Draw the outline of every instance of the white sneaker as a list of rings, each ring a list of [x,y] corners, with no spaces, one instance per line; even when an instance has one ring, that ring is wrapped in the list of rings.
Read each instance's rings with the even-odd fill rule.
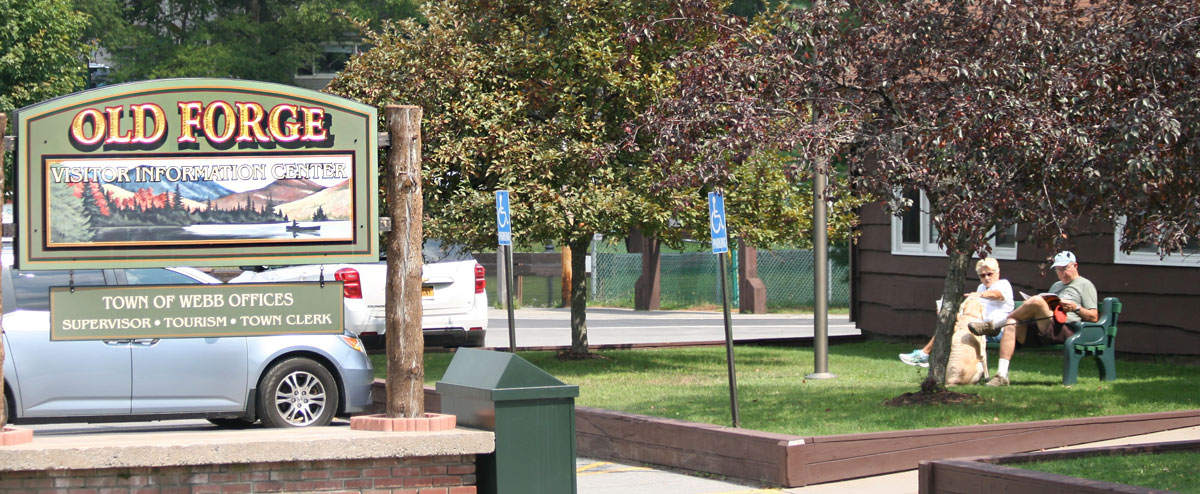
[[[912,352],[907,354],[899,354],[900,360],[906,364],[926,368],[930,367],[929,366],[928,360],[930,356],[920,349],[917,349]]]

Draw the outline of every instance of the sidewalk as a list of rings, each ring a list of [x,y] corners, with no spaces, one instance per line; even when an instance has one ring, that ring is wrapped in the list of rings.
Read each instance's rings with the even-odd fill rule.
[[[719,311],[639,311],[617,308],[587,308],[586,315],[589,344],[593,346],[623,345],[684,344],[713,344],[725,342],[724,314]],[[795,313],[742,314],[732,313],[731,318],[732,333],[736,342],[763,341],[809,341],[814,337],[815,322],[812,314]],[[570,308],[522,308],[514,311],[517,346],[523,348],[566,347],[571,345]],[[508,315],[505,309],[489,309],[485,346],[495,348],[508,348]],[[829,315],[827,322],[828,335],[832,338],[857,337],[862,334],[846,315]]]

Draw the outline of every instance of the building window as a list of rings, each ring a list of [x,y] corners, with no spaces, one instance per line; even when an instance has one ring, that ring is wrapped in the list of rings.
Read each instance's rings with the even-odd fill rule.
[[[945,251],[938,244],[938,233],[932,222],[932,217],[929,213],[931,208],[927,196],[921,191],[904,192],[904,197],[911,205],[900,217],[892,216],[892,255],[945,256]],[[1017,254],[1016,229],[1014,225],[996,235],[989,243],[992,247],[992,256],[999,259],[1014,260]]]
[[[1188,242],[1180,253],[1174,253],[1161,259],[1156,246],[1146,246],[1135,249],[1128,253],[1122,252],[1120,248],[1125,221],[1123,217],[1118,219],[1115,229],[1114,238],[1114,264],[1128,264],[1164,266],[1200,267],[1200,243],[1194,238]]]

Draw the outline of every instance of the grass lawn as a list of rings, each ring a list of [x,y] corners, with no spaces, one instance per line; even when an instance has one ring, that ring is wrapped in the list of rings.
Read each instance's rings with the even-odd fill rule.
[[[1118,357],[1118,381],[1100,382],[1093,363],[1082,363],[1078,385],[1068,388],[1061,385],[1062,358],[1060,353],[1018,351],[1009,373],[1014,385],[1002,388],[971,386],[951,389],[980,395],[975,403],[896,407],[884,405],[885,400],[918,390],[927,370],[902,364],[896,354],[911,352],[911,344],[868,342],[829,346],[829,370],[839,376],[831,380],[807,380],[803,377],[814,370],[812,348],[737,346],[735,352],[741,419],[743,428],[808,436],[1167,411],[1200,408],[1200,367],[1162,359],[1134,361]],[[724,347],[602,351],[603,360],[560,361],[550,352],[527,352],[520,355],[564,382],[581,386],[577,405],[722,425],[731,423]],[[441,377],[453,354],[431,353],[425,355],[427,384],[432,385]],[[377,376],[385,376],[385,355],[374,355]]]
[[[1200,452],[1190,451],[1179,451],[1166,453],[1117,456],[1097,456],[1040,462],[1005,464],[1007,466],[1076,477],[1086,472],[1086,477],[1090,479],[1178,492],[1200,493],[1200,477],[1195,475],[1195,467],[1200,461]]]

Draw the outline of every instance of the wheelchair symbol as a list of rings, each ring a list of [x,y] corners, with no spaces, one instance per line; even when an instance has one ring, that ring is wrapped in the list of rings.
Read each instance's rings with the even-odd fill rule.
[[[507,191],[498,191],[495,193],[496,197],[496,210],[497,226],[500,231],[508,231],[510,226],[509,196]]]
[[[507,228],[509,224],[509,219],[508,215],[507,208],[503,206],[497,206],[497,220],[498,226],[502,229]]]
[[[714,237],[721,235],[724,229],[723,210],[723,206],[720,202],[719,196],[715,195],[711,195],[710,198],[711,204],[710,208],[711,230]]]

